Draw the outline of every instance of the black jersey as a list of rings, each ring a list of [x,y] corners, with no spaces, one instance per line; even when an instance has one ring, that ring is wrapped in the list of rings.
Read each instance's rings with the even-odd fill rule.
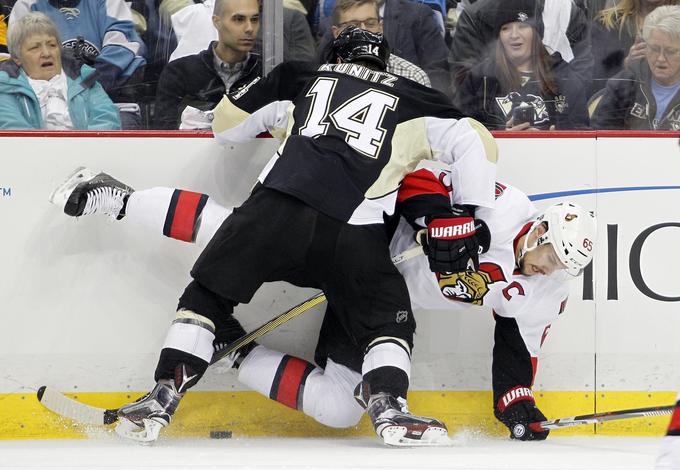
[[[320,66],[298,62],[286,62],[278,66],[265,78],[257,79],[223,100],[215,110],[214,131],[219,140],[240,141],[267,130],[282,138],[283,143],[259,178],[264,186],[292,195],[331,217],[354,224],[382,223],[384,213],[393,214],[398,188],[404,175],[414,170],[419,161],[439,155],[439,160],[457,167],[471,182],[465,184],[470,204],[489,205],[493,203],[493,184],[495,173],[496,147],[488,131],[475,121],[462,119],[445,95],[404,78],[356,64],[324,64]],[[480,184],[472,184],[473,178],[479,178]]]

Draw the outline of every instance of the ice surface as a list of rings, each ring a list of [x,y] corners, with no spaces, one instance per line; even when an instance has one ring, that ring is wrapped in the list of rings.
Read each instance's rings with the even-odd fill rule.
[[[444,448],[386,448],[373,438],[343,439],[284,438],[280,439],[235,438],[231,439],[160,439],[154,446],[144,446],[123,442],[111,434],[100,434],[88,440],[39,441],[0,441],[0,468],[13,470],[98,469],[157,469],[161,470],[214,469],[289,469],[293,470],[312,469],[333,470],[337,469],[502,470],[651,470],[662,438],[585,437],[551,437],[545,442],[519,442],[462,433],[452,437],[452,446]]]

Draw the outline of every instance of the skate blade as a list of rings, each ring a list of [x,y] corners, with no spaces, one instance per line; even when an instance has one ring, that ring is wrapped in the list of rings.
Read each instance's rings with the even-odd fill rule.
[[[69,197],[77,185],[84,181],[86,181],[97,175],[95,172],[83,166],[82,166],[75,169],[65,180],[65,181],[52,192],[49,197],[49,202],[58,206],[63,210]]]
[[[161,430],[164,426],[160,423],[151,419],[143,419],[144,427],[141,427],[125,418],[121,418],[115,428],[115,432],[122,438],[127,440],[132,441],[145,445],[151,445],[157,440]]]
[[[449,446],[453,444],[448,435],[447,429],[440,427],[429,427],[419,436],[407,436],[408,431],[406,427],[402,426],[388,426],[382,432],[382,437],[385,444],[389,446],[398,447],[434,447]]]

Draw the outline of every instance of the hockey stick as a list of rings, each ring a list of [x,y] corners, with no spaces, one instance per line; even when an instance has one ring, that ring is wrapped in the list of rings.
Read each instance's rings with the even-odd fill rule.
[[[50,387],[43,385],[38,389],[37,396],[40,403],[48,409],[58,414],[83,424],[88,424],[100,426],[112,424],[118,421],[118,409],[108,409],[91,406],[68,397],[62,393]],[[325,294],[321,292],[270,320],[256,329],[217,351],[213,355],[210,364],[214,364],[220,360],[285,323],[327,300]],[[392,261],[396,265],[423,253],[422,247],[416,246],[394,257]]]
[[[562,428],[586,424],[595,424],[609,421],[635,418],[668,415],[674,413],[675,405],[661,406],[642,408],[623,410],[604,412],[570,417],[532,423],[528,424],[532,430],[537,432]]]
[[[38,389],[37,396],[40,403],[48,409],[60,415],[84,424],[101,425],[114,424],[118,419],[118,409],[109,409],[94,407],[72,399],[50,387],[42,386]],[[272,319],[251,332],[241,337],[232,343],[214,353],[210,363],[212,365],[246,345],[290,320],[298,316],[326,300],[325,294],[321,292]]]

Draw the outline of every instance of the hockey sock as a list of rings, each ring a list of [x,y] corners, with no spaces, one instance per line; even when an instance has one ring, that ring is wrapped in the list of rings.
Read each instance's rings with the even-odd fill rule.
[[[192,370],[192,375],[196,376],[191,385],[198,381],[207,368],[213,355],[214,325],[209,319],[190,310],[179,310],[168,332],[155,373],[155,380],[166,379],[175,379],[175,372],[179,364],[186,364]]]
[[[362,367],[363,380],[368,386],[371,394],[384,392],[396,397],[406,398],[410,375],[410,355],[407,349],[408,345],[404,341],[397,338],[380,338],[369,345]]]
[[[146,227],[156,232],[181,241],[194,242],[200,246],[205,246],[231,211],[215,202],[205,194],[163,187],[133,192],[128,198],[124,211],[127,220],[138,225]]]
[[[174,191],[169,204],[163,229],[163,234],[168,237],[177,239],[182,241],[191,242],[195,241],[201,214],[204,207],[209,197],[204,194],[176,189]]]
[[[317,368],[312,364],[302,359],[271,350],[261,345],[254,348],[245,359],[239,368],[238,378],[241,383],[258,392],[293,409],[302,410],[303,395],[305,383],[309,375]]]
[[[141,191],[137,191],[129,196],[125,209],[126,218],[132,222],[149,228],[168,237],[187,242],[195,241],[200,223],[202,211],[208,200],[208,195],[176,189],[159,187]]]

